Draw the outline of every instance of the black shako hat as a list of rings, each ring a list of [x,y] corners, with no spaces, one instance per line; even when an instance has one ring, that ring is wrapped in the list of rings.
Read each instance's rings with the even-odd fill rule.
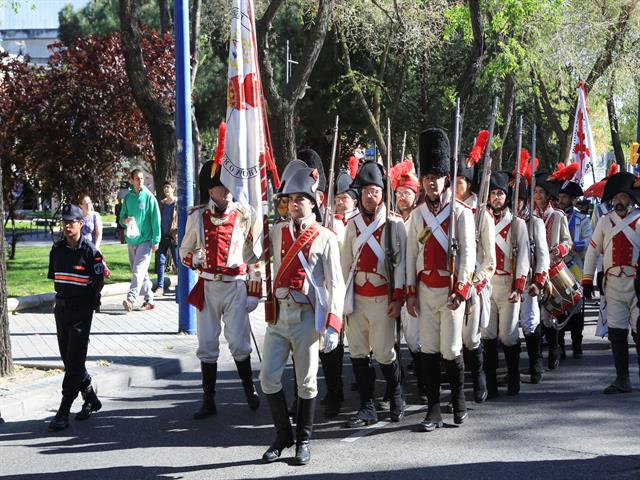
[[[568,194],[569,196],[577,198],[583,196],[584,192],[580,185],[576,182],[572,181],[568,181],[563,184],[559,192],[559,193]]]
[[[311,149],[303,149],[297,152],[297,158],[306,164],[308,167],[317,169],[319,176],[319,185],[318,189],[323,192],[326,192],[327,185],[326,182],[326,177],[323,164],[321,159],[318,153]]]
[[[368,160],[360,166],[355,178],[351,184],[351,189],[360,189],[368,185],[376,185],[385,190],[385,183],[384,179],[385,175],[384,168],[374,160]]]
[[[353,198],[357,201],[358,194],[356,190],[351,187],[353,179],[347,170],[341,170],[338,174],[335,182],[336,188],[335,194],[338,195],[345,193],[349,194]]]
[[[217,165],[215,174],[211,177],[211,171],[213,167],[213,161],[207,161],[201,168],[199,174],[199,182],[200,204],[204,204],[208,203],[210,197],[209,196],[208,189],[218,186],[224,186],[221,181],[220,176],[222,165]]]
[[[635,175],[629,172],[619,172],[610,177],[609,178],[605,186],[602,198],[602,202],[606,202],[610,201],[619,193],[625,193],[629,195],[636,204],[640,205],[640,191],[635,186],[636,179]]]
[[[451,156],[449,140],[445,131],[440,128],[432,128],[424,131],[420,134],[419,143],[419,155],[420,175],[434,174],[444,176],[450,174],[450,168]]]

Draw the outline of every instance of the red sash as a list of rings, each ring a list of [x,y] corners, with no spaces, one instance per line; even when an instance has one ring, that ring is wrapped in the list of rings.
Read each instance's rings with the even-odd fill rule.
[[[205,282],[203,278],[199,278],[196,284],[191,291],[188,296],[187,301],[188,304],[192,305],[201,312],[204,305],[205,298],[204,287],[204,282]]]

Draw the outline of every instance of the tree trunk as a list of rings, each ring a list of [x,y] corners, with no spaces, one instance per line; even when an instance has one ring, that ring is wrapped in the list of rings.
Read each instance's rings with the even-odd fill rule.
[[[495,169],[500,170],[502,169],[502,159],[504,147],[506,141],[510,130],[510,126],[514,110],[515,94],[515,80],[512,74],[508,74],[505,80],[505,90],[502,107],[502,117],[504,120],[503,128],[500,136],[501,138],[501,143],[500,147],[496,153],[495,162]],[[518,159],[518,153],[516,153],[515,158]]]
[[[161,29],[162,33],[166,33],[172,31],[173,27],[171,13],[171,2],[168,0],[158,0],[158,4],[160,17],[160,21]]]
[[[13,374],[13,366],[11,346],[9,323],[7,301],[7,295],[5,253],[4,237],[5,239],[4,221],[3,182],[0,181],[0,221],[0,250],[0,377]],[[0,179],[2,178],[2,168],[0,164]]]
[[[277,167],[281,172],[288,161],[295,158],[296,150],[294,120],[295,107],[298,101],[303,95],[309,79],[324,43],[335,0],[319,0],[317,12],[310,23],[312,26],[308,34],[309,41],[305,45],[299,64],[295,68],[289,82],[284,88],[282,95],[275,83],[273,68],[270,57],[269,46],[269,33],[271,29],[273,19],[284,0],[272,0],[263,15],[256,23],[256,35],[262,81],[268,108],[269,123],[271,131],[275,138],[272,137],[273,152]]]
[[[190,39],[190,47],[191,59],[190,64],[191,68],[190,73],[191,87],[191,91],[194,91],[199,64],[200,56],[201,15],[202,5],[202,0],[192,0],[191,12]],[[192,136],[194,163],[197,167],[195,171],[197,176],[199,170],[202,144],[197,119],[195,113],[195,103],[192,107]]]
[[[121,26],[121,40],[123,52],[125,59],[125,67],[135,102],[142,112],[146,122],[149,127],[154,147],[155,160],[152,168],[156,193],[159,197],[163,196],[163,191],[162,183],[167,180],[175,180],[177,172],[176,153],[176,130],[174,118],[174,112],[167,110],[155,94],[147,76],[141,46],[141,34],[137,17],[136,0],[119,0],[119,14]]]
[[[464,113],[466,106],[474,91],[476,80],[482,68],[485,52],[485,47],[484,30],[482,20],[480,5],[480,0],[468,0],[472,31],[474,39],[472,44],[463,70],[460,76],[458,77],[456,90],[460,99],[461,111],[461,118],[464,119]]]
[[[615,154],[616,162],[620,167],[620,171],[626,171],[626,166],[624,152],[621,144],[619,132],[618,118],[613,97],[613,88],[611,85],[607,93],[606,103],[611,134],[611,138]]]

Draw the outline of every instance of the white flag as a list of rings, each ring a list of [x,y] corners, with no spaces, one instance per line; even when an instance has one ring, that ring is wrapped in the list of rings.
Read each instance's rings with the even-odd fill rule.
[[[580,166],[574,180],[582,186],[584,186],[585,178],[593,166],[597,157],[590,124],[586,100],[586,94],[583,83],[578,88],[578,101],[577,105],[572,138],[572,146],[568,163],[577,162]]]
[[[256,213],[261,223],[263,214],[261,169],[264,163],[266,149],[265,140],[262,96],[255,38],[255,22],[253,0],[233,0],[230,39],[228,74],[228,89],[226,123],[227,127],[223,160],[221,170],[221,181],[230,191],[234,199],[242,204],[250,206]],[[262,247],[262,234],[254,230],[254,251],[260,255]]]

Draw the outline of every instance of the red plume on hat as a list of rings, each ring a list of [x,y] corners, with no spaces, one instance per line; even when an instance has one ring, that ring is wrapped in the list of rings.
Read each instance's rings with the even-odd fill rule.
[[[218,140],[215,154],[213,162],[211,168],[211,177],[215,176],[219,166],[222,165],[222,161],[224,156],[224,149],[226,133],[226,122],[222,121],[219,125],[218,134]]]
[[[478,134],[474,146],[471,151],[466,161],[468,167],[470,168],[474,165],[478,163],[481,158],[484,151],[488,142],[489,136],[489,130],[481,130]]]
[[[579,169],[579,163],[575,162],[565,166],[563,162],[558,164],[558,169],[550,175],[549,180],[552,181],[568,181],[572,180]]]
[[[521,176],[526,176],[527,167],[529,164],[530,154],[527,149],[522,148],[520,152],[520,158],[518,167]],[[512,176],[515,177],[517,172],[514,165],[514,168]]]
[[[359,160],[355,155],[354,157],[353,155],[349,157],[348,162],[349,173],[352,178],[355,179],[359,166]]]
[[[613,163],[610,168],[606,177],[599,181],[591,185],[584,193],[584,198],[602,198],[606,184],[608,179],[609,178],[619,172],[620,168],[617,163]]]
[[[607,177],[611,177],[612,176],[620,171],[620,167],[617,163],[613,163],[610,168],[608,172]]]
[[[394,191],[399,185],[401,177],[406,176],[414,171],[414,166],[412,161],[408,160],[405,160],[393,166],[389,171],[389,176],[391,180]]]

